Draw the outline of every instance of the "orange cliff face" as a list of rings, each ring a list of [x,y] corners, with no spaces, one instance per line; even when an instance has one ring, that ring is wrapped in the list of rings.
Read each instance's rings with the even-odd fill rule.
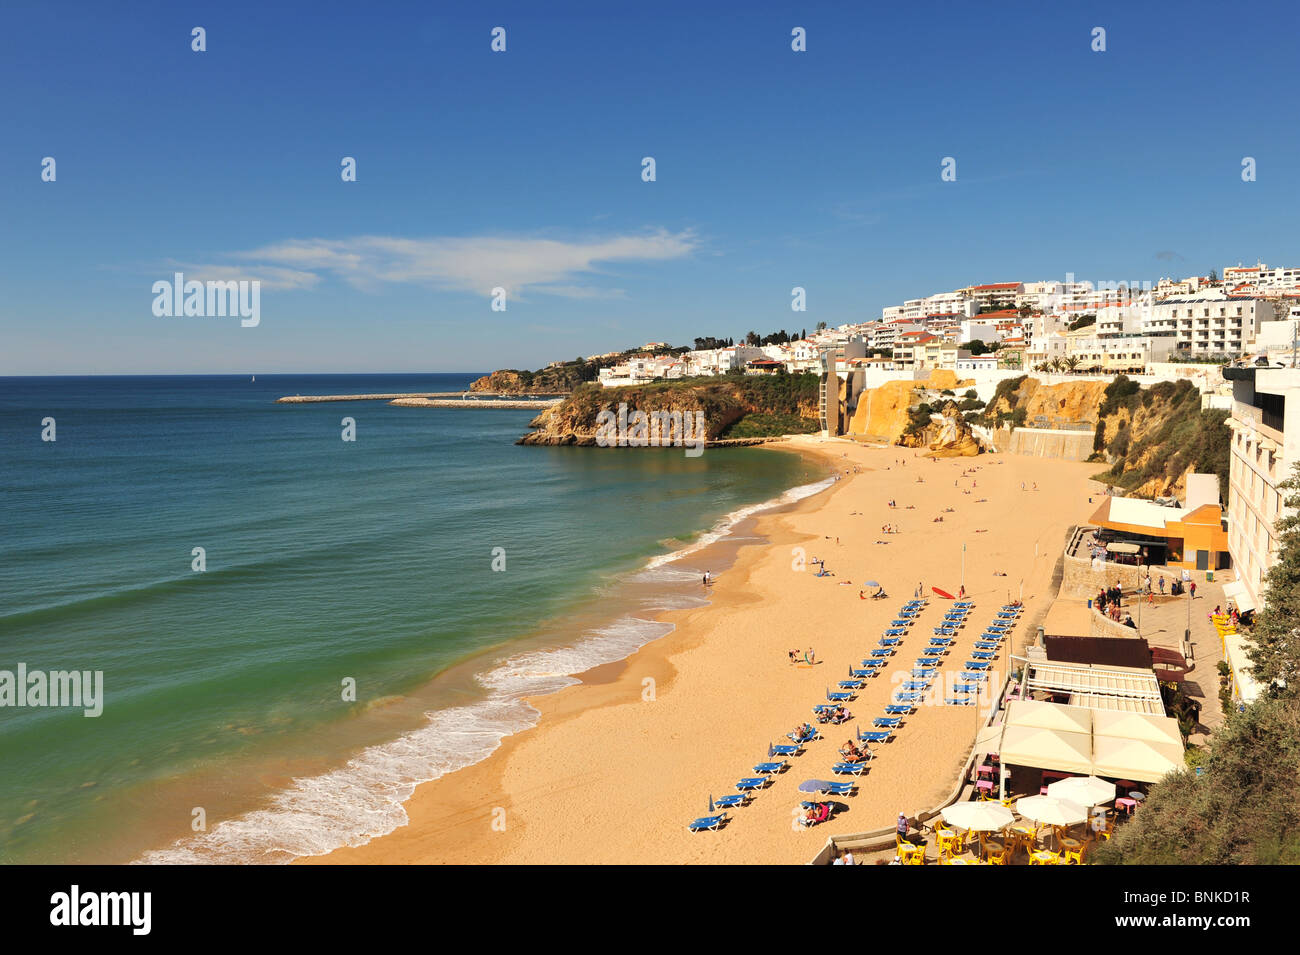
[[[913,381],[909,380],[890,381],[874,389],[866,389],[859,397],[855,413],[849,425],[849,434],[891,443],[897,442],[909,422],[908,408],[917,402],[913,392],[919,389],[954,390],[971,386],[973,382],[959,380],[955,373],[949,370],[937,369],[932,371],[929,379]]]

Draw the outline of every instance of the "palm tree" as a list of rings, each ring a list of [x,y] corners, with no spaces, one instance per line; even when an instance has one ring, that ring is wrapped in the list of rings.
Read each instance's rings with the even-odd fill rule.
[[[1081,362],[1081,359],[1076,355],[1070,355],[1065,361],[1065,363],[1071,373],[1073,373]]]

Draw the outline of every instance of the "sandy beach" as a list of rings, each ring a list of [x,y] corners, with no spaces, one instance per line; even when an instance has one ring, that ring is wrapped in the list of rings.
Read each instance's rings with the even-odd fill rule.
[[[783,446],[828,459],[843,476],[831,489],[757,520],[756,532],[768,542],[742,546],[734,565],[717,580],[708,606],[663,614],[677,629],[623,661],[584,674],[582,684],[530,701],[543,713],[538,727],[511,737],[485,761],[418,787],[405,806],[411,823],[383,837],[302,862],[333,864],[412,863],[805,863],[832,833],[865,831],[933,807],[949,793],[973,740],[983,708],[932,706],[919,708],[890,743],[880,746],[845,813],[806,832],[793,823],[800,781],[827,777],[845,740],[880,714],[948,604],[929,593],[931,585],[956,593],[962,578],[962,546],[965,542],[965,587],[976,608],[972,624],[962,631],[940,675],[956,673],[985,621],[1022,587],[1029,623],[1051,603],[1051,578],[1068,528],[1089,516],[1092,464],[995,454],[931,461],[915,450],[801,436]],[[794,726],[812,718],[811,707],[875,646],[882,629],[921,581],[932,601],[883,675],[869,682],[849,707],[855,718],[845,728],[822,727],[826,738],[812,743],[719,832],[690,833],[685,824],[707,812],[709,795],[726,795]],[[863,580],[880,580],[891,597],[883,602],[859,599]],[[818,666],[794,667],[786,657],[789,649],[815,649]],[[816,577],[812,559],[821,557],[832,576]],[[1028,623],[1015,632],[1015,649],[1029,637]],[[898,525],[898,534],[881,533],[885,523]],[[995,664],[1005,674],[1005,652]]]

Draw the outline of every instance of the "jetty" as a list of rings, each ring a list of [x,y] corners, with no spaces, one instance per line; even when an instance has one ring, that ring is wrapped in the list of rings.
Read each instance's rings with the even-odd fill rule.
[[[467,397],[471,392],[453,392],[411,393],[382,393],[327,395],[304,395],[284,396],[277,399],[276,403],[297,404],[331,402],[386,401],[393,405],[405,407],[485,408],[543,409],[559,403],[565,396],[553,394],[533,396],[504,396],[494,393],[472,393],[483,397]]]

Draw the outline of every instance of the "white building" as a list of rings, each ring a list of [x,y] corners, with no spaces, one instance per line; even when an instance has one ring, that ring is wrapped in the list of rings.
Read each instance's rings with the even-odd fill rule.
[[[1300,460],[1300,369],[1280,368],[1223,368],[1223,375],[1233,386],[1232,414],[1227,424],[1231,430],[1228,512],[1229,548],[1244,594],[1233,598],[1241,611],[1261,606],[1265,575],[1276,559],[1279,541],[1276,520],[1293,512],[1284,505],[1285,492],[1277,487],[1291,475],[1293,465]]]
[[[1155,336],[1165,335],[1175,337],[1178,354],[1206,356],[1221,354],[1238,357],[1253,344],[1262,323],[1273,320],[1279,306],[1268,299],[1229,297],[1220,289],[1207,289],[1193,296],[1172,298],[1153,303],[1143,324],[1142,333]]]

